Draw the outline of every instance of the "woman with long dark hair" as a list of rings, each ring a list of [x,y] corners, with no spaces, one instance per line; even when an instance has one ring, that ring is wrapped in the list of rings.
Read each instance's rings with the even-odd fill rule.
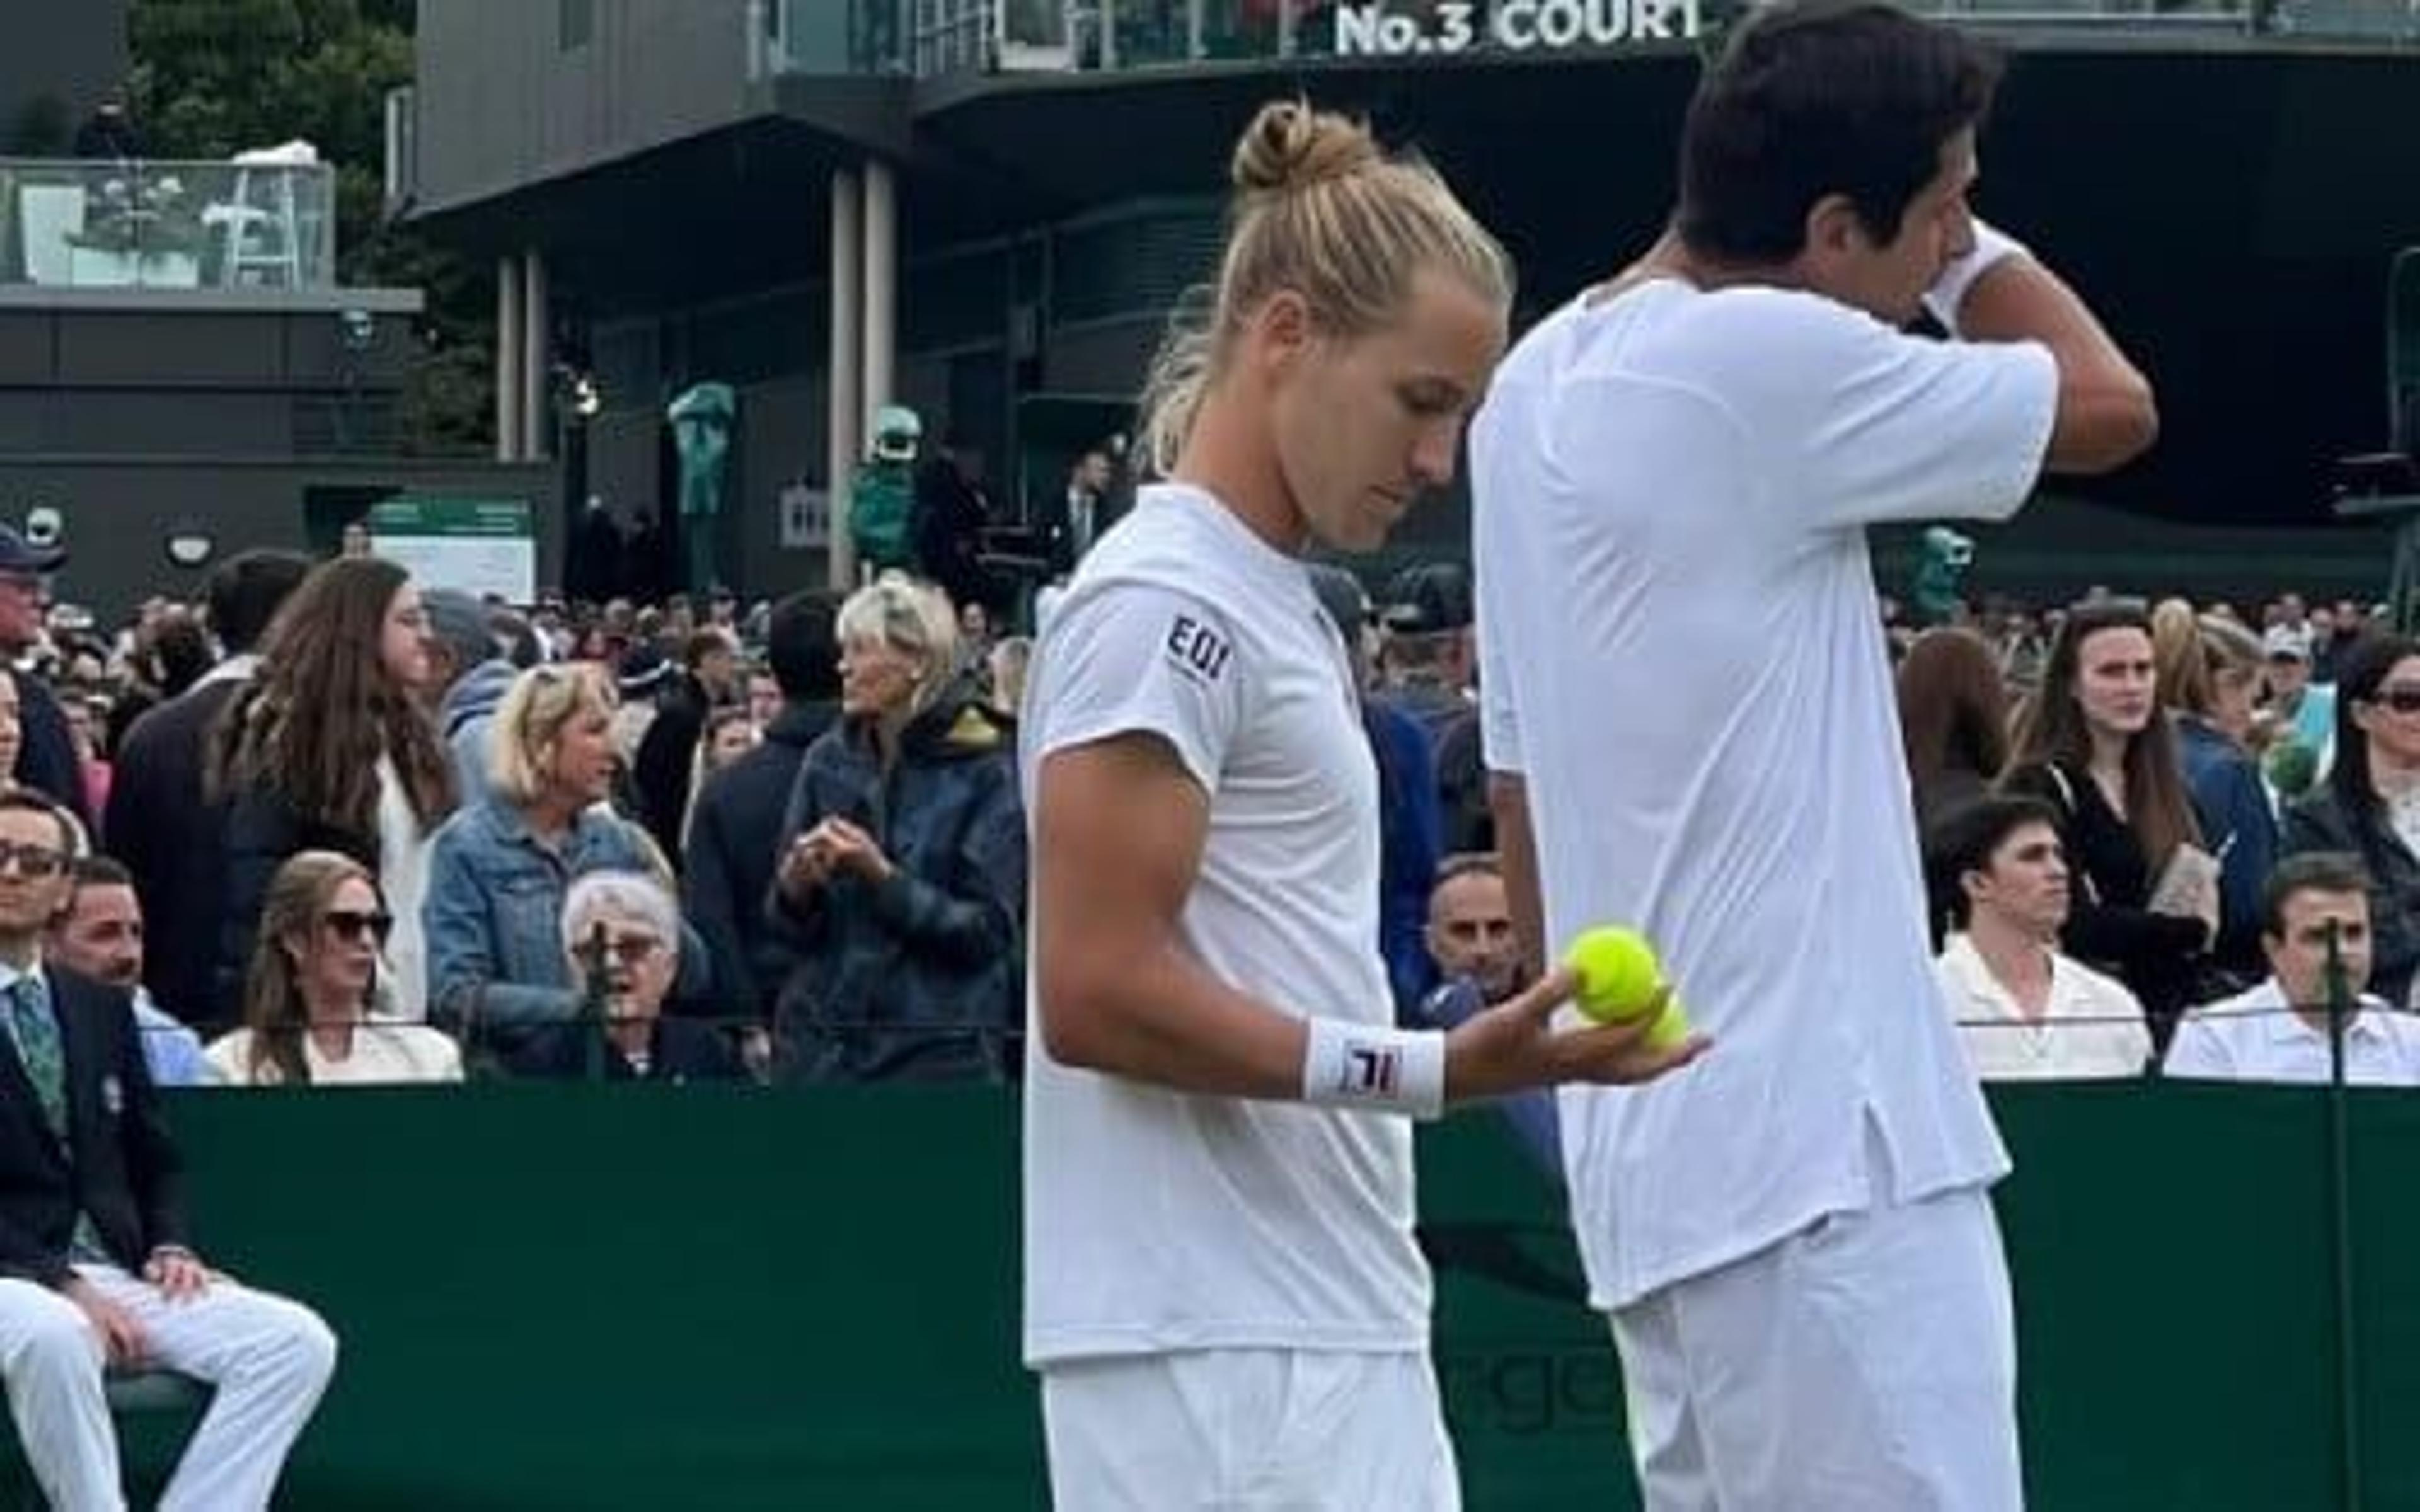
[[[456,805],[452,765],[427,706],[431,667],[420,598],[403,567],[380,558],[338,558],[315,568],[285,604],[264,638],[258,675],[224,711],[212,737],[210,789],[228,802],[225,846],[228,864],[217,976],[222,1011],[234,1017],[269,879],[287,857],[305,849],[336,850],[368,868],[393,906],[396,927],[386,955],[395,1011],[413,1020],[425,1017],[427,996],[421,917],[429,834]]]
[[[2162,1045],[2180,1013],[2194,1002],[2208,952],[2216,942],[2219,903],[2213,866],[2181,898],[2156,911],[2151,907],[2162,878],[2187,850],[2200,852],[2200,835],[2171,728],[2156,699],[2152,626],[2149,610],[2136,601],[2110,600],[2082,603],[2070,609],[2051,645],[2040,691],[2028,703],[2015,731],[2013,764],[2002,779],[2003,790],[2044,799],[2056,810],[2074,887],[2063,939],[2067,953],[2116,975],[2141,1001]]]
[[[1940,627],[1924,631],[1911,643],[1897,671],[1897,697],[1903,747],[1919,828],[1928,828],[1935,818],[1967,801],[1984,796],[2009,762],[2009,696],[1994,652],[1982,637],[1960,627]]]
[[[2381,635],[2361,640],[2338,662],[2335,687],[2334,763],[2327,776],[2286,811],[2280,853],[2287,856],[2314,851],[2347,852],[2362,856],[2369,876],[2372,954],[2370,991],[2398,1006],[2408,1003],[2420,964],[2420,640],[2397,635]]]

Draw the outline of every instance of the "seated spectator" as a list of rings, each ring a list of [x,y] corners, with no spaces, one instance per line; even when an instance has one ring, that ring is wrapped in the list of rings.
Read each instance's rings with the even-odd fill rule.
[[[432,844],[426,918],[434,1022],[458,1035],[473,1053],[492,1048],[510,1063],[544,1026],[574,1021],[582,1007],[558,939],[562,905],[571,881],[592,871],[659,871],[659,857],[641,830],[607,807],[616,769],[612,737],[615,696],[600,667],[579,664],[541,664],[519,674],[496,713],[489,738],[491,795],[462,809],[439,830]],[[693,980],[702,992],[706,965],[700,947]]]
[[[206,1085],[217,1079],[194,1031],[155,1005],[142,980],[145,959],[144,918],[130,872],[109,857],[80,856],[71,862],[71,898],[67,911],[53,920],[45,940],[46,950],[65,967],[111,987],[129,992],[147,1062],[156,1085],[163,1086]]]
[[[44,963],[45,927],[69,903],[72,834],[56,806],[30,793],[0,798],[0,1060],[14,1061],[11,1096],[0,1100],[0,1364],[21,1449],[51,1506],[79,1509],[123,1507],[116,1438],[103,1387],[103,1368],[146,1365],[182,1372],[214,1384],[214,1395],[159,1504],[170,1508],[268,1508],[289,1450],[316,1410],[335,1368],[336,1342],[324,1321],[302,1304],[246,1286],[207,1266],[191,1246],[179,1157],[162,1120],[125,993]]]
[[[1976,1073],[1983,1080],[2069,1080],[2140,1076],[2152,1058],[2152,1042],[2141,1005],[2122,984],[2061,954],[2056,948],[2071,904],[2070,875],[2053,810],[2037,799],[1984,796],[1944,813],[1928,835],[1927,864],[1935,894],[1949,898],[1951,930],[1935,965],[1944,995]]]
[[[1012,741],[957,657],[955,613],[937,589],[889,574],[851,594],[839,611],[843,718],[809,748],[781,825],[777,878],[768,913],[788,940],[796,963],[775,1006],[775,1064],[785,1081],[1009,1078],[1020,1068],[1022,930],[1028,856]]]
[[[2247,987],[2266,973],[2259,950],[2261,890],[2277,856],[2278,836],[2274,810],[2257,762],[2248,748],[2255,694],[2260,675],[2260,642],[2247,630],[2225,618],[2195,615],[2189,607],[2162,605],[2157,627],[2160,699],[2172,712],[2181,764],[2200,828],[2220,862],[2220,929],[2211,964],[2225,976],[2222,987]]]
[[[1439,980],[1405,1021],[1405,1027],[1451,1030],[1489,1005],[1512,996],[1523,986],[1520,955],[1498,859],[1490,854],[1450,856],[1440,867],[1430,899],[1425,943]],[[1544,1171],[1559,1183],[1562,1168],[1556,1099],[1551,1089],[1539,1089],[1502,1099],[1498,1104],[1516,1139]]]
[[[2420,1087],[2420,1023],[2369,993],[2373,937],[2370,926],[2369,879],[2355,855],[2314,852],[2291,856],[2278,866],[2267,887],[2263,938],[2273,975],[2257,987],[2195,1011],[2183,1019],[2165,1058],[2164,1072],[2170,1078],[2283,1083],[2326,1083],[2333,1079],[2330,962],[2332,936],[2350,1011],[2342,1026],[2345,1080],[2359,1085]]]
[[[2372,983],[2381,995],[2396,1004],[2408,1001],[2420,970],[2420,640],[2382,634],[2363,641],[2342,656],[2335,707],[2335,761],[2316,785],[2286,810],[2279,853],[2340,852],[2358,856],[2369,879]]]
[[[594,1021],[549,1027],[516,1063],[522,1073],[571,1079],[674,1081],[739,1081],[745,1075],[739,1057],[725,1035],[700,1020],[663,1017],[661,1008],[680,965],[684,931],[673,896],[657,878],[638,872],[591,871],[571,883],[561,916],[561,944],[579,992],[596,1010]]]
[[[1903,749],[1920,835],[1945,814],[1985,795],[2009,762],[2009,696],[1993,649],[1982,637],[1963,627],[1941,626],[1921,631],[1910,644],[1895,676]]]
[[[225,1084],[246,1087],[461,1081],[464,1072],[458,1047],[443,1034],[416,1022],[398,1021],[381,1001],[381,949],[394,923],[367,867],[336,852],[306,851],[288,858],[273,876],[263,904],[261,928],[247,976],[243,1026],[213,1042],[207,1054]]]

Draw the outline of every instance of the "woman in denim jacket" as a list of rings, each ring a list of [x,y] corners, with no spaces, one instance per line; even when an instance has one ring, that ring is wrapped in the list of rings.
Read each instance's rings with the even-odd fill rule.
[[[785,816],[768,916],[795,949],[797,962],[775,1004],[776,1073],[788,1082],[1007,1078],[1017,1065],[1026,844],[1008,717],[990,708],[958,656],[955,619],[939,590],[888,574],[844,603],[835,626],[842,644],[842,721],[807,750]]]
[[[661,857],[643,833],[606,806],[617,762],[611,733],[616,694],[602,667],[579,663],[536,665],[519,674],[498,709],[489,738],[492,795],[456,813],[434,837],[424,918],[428,951],[432,1021],[459,1037],[468,1048],[489,1047],[511,1062],[549,1029],[576,1021],[582,1004],[562,949],[559,921],[566,891],[576,877],[599,870],[666,872]],[[704,949],[684,930],[682,955],[684,986],[703,980]]]

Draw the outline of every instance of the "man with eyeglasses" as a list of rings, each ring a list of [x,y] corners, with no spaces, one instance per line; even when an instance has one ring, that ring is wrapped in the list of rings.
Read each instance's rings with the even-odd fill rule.
[[[22,790],[0,796],[0,1363],[20,1443],[50,1504],[73,1508],[123,1506],[116,1441],[103,1390],[103,1368],[166,1368],[215,1383],[213,1398],[162,1500],[165,1507],[266,1508],[290,1447],[316,1408],[334,1369],[336,1341],[322,1320],[297,1303],[249,1288],[207,1267],[187,1244],[179,1160],[162,1124],[126,994],[43,962],[44,931],[70,903],[71,831],[59,807]]]
[[[48,684],[40,676],[22,671],[17,677],[20,706],[21,741],[12,774],[18,784],[37,788],[66,807],[89,829],[92,818],[66,716]],[[43,638],[45,610],[49,600],[48,578],[66,564],[65,548],[31,544],[15,528],[0,523],[0,658],[16,667]]]

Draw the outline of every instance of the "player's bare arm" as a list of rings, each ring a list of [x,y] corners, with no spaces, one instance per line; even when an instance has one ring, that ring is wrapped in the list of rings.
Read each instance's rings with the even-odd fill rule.
[[[1965,294],[1957,317],[1962,338],[1977,341],[2038,340],[2051,350],[2059,371],[2058,399],[2046,466],[2052,471],[2086,474],[2111,471],[2147,450],[2157,438],[2159,423],[2151,384],[2120,349],[2081,298],[2051,269],[2027,255],[2005,257],[1982,273]]]
[[[1222,983],[1181,949],[1177,925],[1200,864],[1208,824],[1208,799],[1160,739],[1138,733],[1052,753],[1038,773],[1034,821],[1037,901],[1033,941],[1042,1033],[1054,1060],[1193,1092],[1276,1100],[1300,1098],[1309,1031],[1304,1021]],[[1570,972],[1559,972],[1455,1029],[1446,1040],[1446,1095],[1450,1103],[1571,1081],[1620,1084],[1648,1080],[1685,1064],[1704,1050],[1701,1041],[1663,1052],[1645,1047],[1643,1022],[1557,1032],[1551,1018],[1575,986]]]

